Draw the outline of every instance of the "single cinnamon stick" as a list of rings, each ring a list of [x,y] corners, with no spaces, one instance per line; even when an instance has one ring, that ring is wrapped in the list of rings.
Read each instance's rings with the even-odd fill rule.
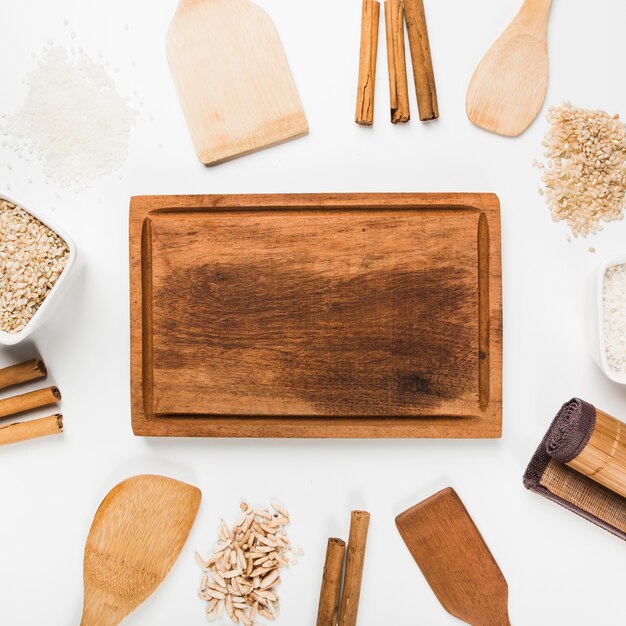
[[[63,430],[63,420],[62,415],[58,414],[52,416],[33,420],[25,422],[20,422],[6,426],[0,427],[0,445],[6,445],[27,440],[61,433]]]
[[[439,115],[437,96],[432,60],[423,0],[404,0],[404,5],[413,69],[414,79],[419,111],[420,120],[425,121],[437,119]]]
[[[391,120],[393,124],[409,122],[410,116],[404,38],[404,20],[402,0],[385,0],[385,15],[388,67],[390,90],[390,98]]]
[[[355,120],[357,124],[369,126],[373,125],[375,84],[378,40],[380,3],[375,0],[363,0],[362,9],[361,37],[357,102]]]
[[[328,541],[319,602],[317,621],[317,626],[336,626],[339,614],[340,595],[346,543],[342,540],[337,538],[330,538]]]
[[[370,514],[363,511],[353,511],[351,515],[350,533],[347,550],[347,555],[344,579],[343,590],[339,620],[339,626],[356,626],[366,545]]]
[[[33,359],[28,361],[0,369],[0,389],[4,389],[8,387],[36,380],[46,377],[47,373],[44,363],[41,359]]]
[[[57,387],[50,387],[23,394],[0,400],[0,418],[4,418],[38,408],[54,404],[61,400],[61,393]]]

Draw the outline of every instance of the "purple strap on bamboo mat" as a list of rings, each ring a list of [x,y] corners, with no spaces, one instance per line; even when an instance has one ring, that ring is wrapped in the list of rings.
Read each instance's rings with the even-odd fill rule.
[[[594,430],[596,418],[596,411],[594,406],[576,397],[564,404],[555,418],[530,462],[523,477],[524,487],[546,498],[555,502],[626,541],[626,533],[574,504],[554,494],[541,484],[541,480],[551,460],[567,463],[574,459],[586,446]],[[613,493],[601,485],[581,474],[581,479],[588,482],[592,488],[602,492]]]
[[[576,398],[562,406],[544,440],[547,454],[552,458],[562,463],[568,463],[578,456],[587,445],[594,431],[596,419],[596,410],[592,405]]]

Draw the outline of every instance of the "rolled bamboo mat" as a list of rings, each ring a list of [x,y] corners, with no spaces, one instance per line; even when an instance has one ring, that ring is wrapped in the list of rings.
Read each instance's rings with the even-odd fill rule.
[[[530,463],[524,476],[524,485],[529,489],[561,505],[614,534],[626,540],[626,425],[582,400],[577,398],[565,403],[555,418]]]

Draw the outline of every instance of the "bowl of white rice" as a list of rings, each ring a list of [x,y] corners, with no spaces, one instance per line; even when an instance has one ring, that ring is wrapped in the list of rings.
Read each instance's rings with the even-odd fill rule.
[[[624,256],[607,260],[599,268],[596,281],[597,297],[597,322],[598,334],[597,348],[594,352],[594,358],[606,376],[614,382],[626,385],[626,255]]]
[[[51,313],[62,291],[67,285],[67,280],[76,259],[76,249],[69,236],[45,216],[29,208],[0,192],[0,344],[15,345],[33,333]]]

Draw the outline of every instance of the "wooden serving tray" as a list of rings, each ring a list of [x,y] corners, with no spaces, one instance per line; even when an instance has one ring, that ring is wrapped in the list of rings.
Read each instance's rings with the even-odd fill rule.
[[[162,196],[132,198],[130,216],[132,424],[136,435],[161,436],[259,437],[497,437],[501,435],[502,366],[502,321],[499,199],[491,194],[325,194],[319,195]]]

